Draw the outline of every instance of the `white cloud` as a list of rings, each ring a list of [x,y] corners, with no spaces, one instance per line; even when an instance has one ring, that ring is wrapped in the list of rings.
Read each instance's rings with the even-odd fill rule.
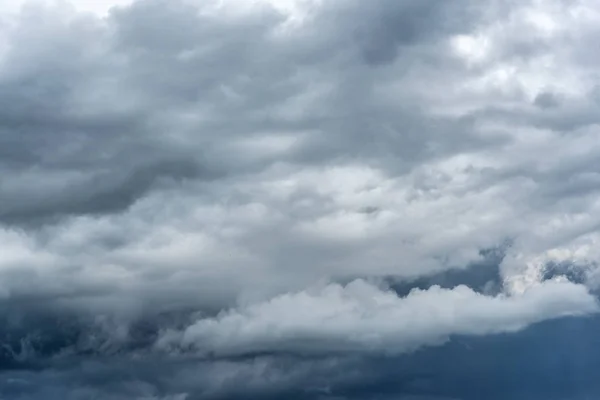
[[[597,301],[583,286],[564,281],[547,281],[516,296],[504,296],[490,297],[479,294],[464,286],[448,289],[433,287],[425,291],[415,290],[404,298],[399,298],[394,292],[381,289],[362,280],[357,280],[345,286],[334,284],[276,297],[267,302],[249,305],[223,312],[216,317],[200,319],[181,332],[173,331],[165,333],[156,345],[161,349],[177,348],[192,349],[201,353],[228,356],[267,351],[314,353],[369,351],[389,353],[399,353],[413,350],[422,346],[440,344],[453,335],[482,335],[505,332],[514,332],[536,322],[559,317],[582,315],[599,311]]]

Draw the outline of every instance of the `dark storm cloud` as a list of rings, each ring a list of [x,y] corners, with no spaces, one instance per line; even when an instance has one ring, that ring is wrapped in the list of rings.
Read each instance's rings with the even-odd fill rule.
[[[143,356],[133,359],[120,354],[109,358],[99,356],[86,360],[67,357],[53,361],[44,368],[6,371],[0,374],[0,394],[19,399],[64,398],[83,399],[95,396],[104,399],[140,398],[235,399],[265,398],[320,399],[453,399],[474,400],[482,398],[497,399],[583,399],[597,395],[600,389],[596,377],[598,369],[597,339],[594,334],[599,322],[598,318],[585,319],[565,319],[536,325],[517,335],[498,335],[481,338],[458,337],[441,347],[427,348],[399,357],[371,357],[319,358],[263,355],[245,359],[224,359],[206,360],[184,357],[158,358]]]
[[[429,155],[424,145],[429,141],[462,134],[469,127],[424,123],[422,118],[379,105],[372,90],[378,75],[354,56],[362,54],[368,64],[394,60],[401,46],[409,48],[422,41],[465,29],[473,19],[463,2],[449,2],[442,7],[428,3],[376,1],[367,7],[361,2],[331,4],[306,29],[307,34],[291,33],[289,38],[272,37],[285,18],[268,8],[247,18],[218,19],[198,14],[198,8],[179,1],[154,1],[139,2],[114,12],[102,23],[89,17],[63,16],[58,9],[31,8],[23,12],[10,36],[11,43],[0,80],[0,139],[3,171],[1,220],[16,223],[68,215],[107,213],[122,211],[148,192],[153,181],[171,173],[147,164],[160,164],[164,152],[175,152],[178,158],[172,163],[188,164],[192,158],[203,154],[209,164],[197,168],[239,170],[263,168],[281,157],[256,160],[252,154],[236,154],[228,143],[239,138],[274,131],[297,133],[319,129],[307,142],[285,156],[302,163],[315,163],[342,156],[376,158],[383,147],[393,149],[392,164],[409,165]],[[282,107],[309,93],[314,85],[316,101],[300,114],[283,111]],[[67,182],[77,174],[77,183],[47,187],[49,181]],[[449,152],[457,142],[453,140],[443,145]],[[186,115],[197,115],[197,120],[186,120]],[[322,26],[329,26],[321,36]]]
[[[18,224],[70,215],[118,212],[125,209],[150,190],[162,178],[206,178],[203,167],[188,154],[181,154],[168,143],[160,143],[157,135],[163,133],[148,125],[148,119],[153,109],[127,109],[118,93],[103,94],[105,79],[112,79],[105,74],[115,72],[110,65],[111,54],[99,52],[103,45],[107,45],[107,30],[96,21],[80,17],[71,20],[56,13],[51,9],[33,8],[23,13],[11,38],[13,45],[8,51],[0,81],[0,143],[2,178],[0,185],[0,220]],[[98,109],[91,108],[82,110],[84,99],[78,99],[80,92],[90,90],[92,98],[100,91]]]
[[[449,1],[439,4],[431,2],[377,0],[367,5],[363,2],[353,1],[342,3],[331,3],[323,19],[328,18],[341,20],[340,31],[346,33],[348,38],[356,41],[359,47],[361,55],[368,64],[377,66],[391,63],[402,54],[402,47],[409,47],[417,43],[421,44],[437,39],[441,36],[459,32],[463,32],[479,21],[479,17],[476,2],[466,1]]]
[[[122,211],[132,204],[154,187],[161,183],[178,182],[182,180],[201,176],[200,168],[193,161],[177,160],[173,162],[158,162],[154,165],[140,166],[132,171],[121,168],[112,172],[99,173],[88,177],[85,181],[76,183],[48,191],[40,205],[35,189],[27,193],[23,193],[23,199],[9,197],[4,199],[5,208],[0,210],[0,219],[9,224],[29,224],[72,214],[101,214]]]
[[[597,60],[589,49],[597,40],[597,5],[590,1],[513,2],[454,0],[441,2],[408,0],[297,2],[292,12],[279,2],[144,0],[114,9],[104,17],[79,13],[65,5],[29,5],[0,29],[0,397],[27,400],[50,399],[397,399],[444,400],[583,398],[598,395],[595,331],[598,327],[598,203]]]
[[[206,195],[216,203],[236,204],[236,199],[255,199],[256,193],[240,193],[247,182],[263,182],[270,166],[291,161],[296,169],[327,168],[330,164],[358,162],[378,167],[391,178],[402,177],[425,164],[465,152],[490,151],[511,141],[479,135],[472,120],[431,114],[422,92],[430,77],[448,74],[446,81],[463,77],[467,71],[449,56],[446,40],[449,35],[466,32],[484,25],[486,8],[467,2],[445,2],[443,6],[420,2],[362,2],[332,3],[317,9],[301,27],[279,32],[285,16],[267,7],[241,16],[213,16],[183,2],[143,1],[114,11],[104,21],[72,14],[59,8],[27,8],[8,35],[9,47],[3,61],[0,97],[2,105],[0,217],[5,223],[28,225],[68,216],[122,213],[141,199],[170,186],[163,181],[181,181],[182,191],[192,197]],[[354,252],[395,242],[394,235],[369,239],[360,244],[324,244],[322,238],[291,232],[288,223],[310,223],[341,206],[324,194],[314,194],[303,199],[319,204],[302,214],[294,202],[273,204],[271,210],[298,218],[278,226],[268,225],[243,240],[244,244],[268,253],[263,264],[286,265],[289,254],[297,254],[294,270],[307,263],[332,262],[353,247]],[[424,194],[435,198],[452,174],[429,174],[427,165],[408,181],[414,193],[407,196],[410,201]],[[426,249],[405,261],[408,265],[429,252],[438,261],[455,244],[442,244],[439,250]],[[472,246],[479,249],[515,232],[510,226]],[[228,177],[200,190],[189,181]],[[116,236],[135,242],[127,228]],[[387,208],[376,205],[383,212],[373,215],[372,222],[385,214]],[[384,197],[395,198],[400,194],[391,191]],[[272,136],[288,141],[271,143]],[[385,91],[396,84],[399,90]],[[356,274],[356,265],[347,274]],[[58,256],[72,259],[73,254]]]

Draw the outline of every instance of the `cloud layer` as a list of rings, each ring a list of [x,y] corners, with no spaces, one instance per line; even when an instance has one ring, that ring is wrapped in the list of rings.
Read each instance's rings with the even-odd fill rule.
[[[452,368],[432,373],[439,391],[389,385],[389,380],[403,381],[407,368],[392,379],[386,368],[372,368],[373,358],[387,358],[382,364],[430,365],[447,351],[466,364],[492,359],[504,336],[517,343],[542,343],[545,336],[536,328],[545,322],[558,331],[570,324],[597,323],[599,212],[599,61],[592,50],[599,34],[600,8],[593,0],[552,1],[291,0],[279,1],[155,0],[88,2],[10,0],[0,13],[0,321],[0,398],[138,398],[143,399],[264,398],[475,398],[445,384]],[[473,345],[489,340],[478,356],[455,348],[459,336]],[[529,381],[520,397],[547,398],[547,392]],[[484,370],[497,375],[483,392],[490,398],[505,364]],[[541,372],[541,361],[526,372],[547,379],[557,370]],[[580,395],[597,393],[590,380]],[[582,354],[563,356],[575,364]],[[499,399],[519,397],[503,391]]]

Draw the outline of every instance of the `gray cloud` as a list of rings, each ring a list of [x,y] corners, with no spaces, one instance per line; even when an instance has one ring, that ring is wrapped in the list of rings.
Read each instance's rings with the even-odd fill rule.
[[[354,397],[321,380],[309,392],[293,391],[314,378],[313,367],[329,377],[342,363],[367,380],[366,358],[437,344],[465,335],[475,342],[505,331],[521,338],[532,324],[595,312],[598,275],[598,96],[597,57],[589,50],[597,40],[600,11],[594,1],[513,2],[454,0],[438,3],[412,0],[268,2],[139,0],[113,9],[104,16],[80,12],[66,4],[28,4],[14,16],[0,14],[0,317],[4,324],[0,361],[6,373],[20,375],[0,388],[27,398],[176,398],[190,392],[189,398],[292,394],[302,398]],[[119,362],[127,372],[141,368],[135,357],[151,358],[150,364],[190,361],[163,379],[156,369],[124,381],[106,372]],[[226,394],[209,381],[229,368],[234,370],[223,388],[255,382],[256,392]],[[403,395],[470,398],[459,390],[412,394],[394,387]],[[89,361],[93,371],[71,386],[68,379]],[[173,385],[204,373],[206,377],[197,387]],[[104,374],[116,387],[104,388],[97,381]],[[19,378],[39,382],[23,390]],[[368,378],[381,385],[379,370]],[[51,381],[62,382],[48,393]]]
[[[543,224],[564,212],[593,214],[594,132],[565,137],[560,126],[544,121],[550,115],[531,104],[539,93],[551,93],[550,86],[526,99],[523,90],[503,93],[486,77],[506,62],[526,75],[538,58],[557,51],[539,26],[527,21],[528,6],[449,2],[440,7],[414,2],[333,3],[313,8],[298,25],[290,24],[284,13],[264,5],[245,12],[211,11],[211,4],[145,1],[113,10],[104,20],[54,7],[27,7],[6,34],[9,45],[2,62],[2,168],[0,217],[5,224],[32,227],[51,221],[57,225],[19,234],[10,227],[2,233],[15,255],[2,262],[7,275],[15,268],[30,270],[40,283],[15,283],[7,292],[45,291],[43,283],[49,273],[60,287],[103,287],[126,303],[132,298],[154,298],[165,289],[156,279],[174,279],[181,295],[191,297],[198,284],[207,291],[227,281],[229,304],[238,296],[262,297],[302,288],[322,277],[344,278],[364,275],[412,277],[467,265],[478,259],[480,250],[516,237],[515,251],[535,255],[594,231],[594,222],[565,222],[555,237]],[[529,29],[542,44],[536,52],[515,56],[508,51],[522,40],[506,33],[515,28]],[[474,62],[466,52],[473,34],[483,36],[491,43]],[[587,91],[565,97],[564,104],[590,104]],[[563,148],[560,162],[554,162],[544,154]],[[524,138],[531,129],[547,129],[530,140]],[[488,22],[500,17],[500,29]],[[477,89],[476,79],[483,79],[483,89]]]
[[[179,2],[144,1],[113,12],[107,21],[96,21],[87,17],[63,16],[59,10],[32,8],[22,14],[10,36],[12,45],[5,56],[2,89],[3,164],[6,176],[19,175],[34,168],[41,172],[28,187],[50,180],[69,181],[75,175],[95,186],[93,178],[100,173],[110,177],[116,187],[125,171],[139,168],[138,163],[159,162],[166,152],[174,152],[185,161],[203,154],[212,168],[239,171],[260,168],[285,159],[312,163],[346,155],[375,158],[390,139],[399,156],[411,162],[426,155],[422,135],[444,135],[434,126],[407,113],[401,118],[392,115],[398,112],[377,101],[373,92],[377,73],[354,56],[394,59],[399,44],[410,47],[421,41],[421,32],[449,32],[466,27],[454,14],[464,9],[460,4],[449,4],[443,8],[409,2],[377,2],[367,8],[356,2],[328,7],[317,17],[315,23],[281,37],[273,35],[285,20],[283,16],[267,9],[243,18],[218,18],[198,15],[196,7]],[[64,202],[64,207],[45,205],[23,207],[20,201],[46,197],[46,191],[29,193],[9,181],[5,193],[3,221],[27,221],[27,217],[113,212],[123,209],[148,192],[139,189],[128,195],[116,190],[112,197],[101,189],[85,188],[89,201]],[[231,145],[245,137],[282,134],[301,143],[291,150],[259,157]],[[81,188],[76,183],[60,189],[65,197],[76,196]],[[406,135],[389,135],[399,125],[412,126]],[[332,30],[321,35],[321,26],[330,26]],[[297,135],[310,132],[305,141]],[[365,131],[371,132],[372,139],[365,138]],[[454,20],[447,29],[445,19]],[[103,201],[108,196],[116,199]]]

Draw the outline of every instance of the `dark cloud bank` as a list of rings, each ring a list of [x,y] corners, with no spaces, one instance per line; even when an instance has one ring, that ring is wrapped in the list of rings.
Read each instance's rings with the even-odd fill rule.
[[[104,14],[80,9],[88,3],[8,1],[7,11],[0,11],[0,399],[31,400],[362,399],[385,400],[585,400],[600,396],[599,288],[600,154],[598,57],[592,50],[599,37],[600,9],[596,1],[347,0],[263,1],[142,0],[116,5]]]

